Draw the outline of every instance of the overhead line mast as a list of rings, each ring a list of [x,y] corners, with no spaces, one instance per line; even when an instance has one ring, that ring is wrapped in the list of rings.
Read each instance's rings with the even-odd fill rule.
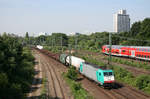
[[[108,64],[111,65],[111,55],[112,43],[111,37],[112,33],[109,33],[109,53]]]

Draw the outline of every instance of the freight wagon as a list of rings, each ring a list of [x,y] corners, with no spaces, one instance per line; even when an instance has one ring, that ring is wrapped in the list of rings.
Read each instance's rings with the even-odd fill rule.
[[[86,61],[82,59],[74,56],[67,56],[66,59],[66,63],[69,64],[71,63],[72,66],[76,67],[76,69],[79,69],[80,68],[80,64],[81,62],[85,62]]]

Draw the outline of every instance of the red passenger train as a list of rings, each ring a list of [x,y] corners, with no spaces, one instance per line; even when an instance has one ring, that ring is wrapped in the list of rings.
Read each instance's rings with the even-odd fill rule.
[[[150,47],[146,46],[126,46],[116,45],[112,45],[111,50],[111,54],[117,56],[124,56],[134,58],[145,60],[149,60],[150,62]],[[106,54],[109,54],[109,51],[110,45],[103,45],[102,48],[102,52]]]

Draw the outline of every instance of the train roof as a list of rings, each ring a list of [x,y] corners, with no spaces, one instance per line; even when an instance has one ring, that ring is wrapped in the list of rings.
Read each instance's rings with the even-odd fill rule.
[[[112,45],[112,48],[118,48],[119,49],[123,47],[134,48],[143,48],[150,49],[150,46],[134,46],[122,45]],[[110,47],[110,45],[105,45],[106,47]]]
[[[84,63],[92,66],[98,69],[105,70],[109,70],[111,69],[107,69],[106,66],[99,66],[91,63],[85,62]]]

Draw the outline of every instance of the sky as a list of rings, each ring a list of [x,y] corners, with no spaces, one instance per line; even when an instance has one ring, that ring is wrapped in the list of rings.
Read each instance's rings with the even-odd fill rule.
[[[112,32],[113,30],[113,14],[118,12],[119,9],[126,9],[128,14],[130,15],[131,23],[131,24],[137,21],[141,21],[145,18],[150,17],[150,0],[0,0],[0,33],[6,32],[9,33],[13,33],[21,35],[25,35],[25,32],[29,32],[30,35],[35,35],[39,33],[40,32],[45,32],[49,33],[56,32],[66,33],[75,32],[85,33],[92,32],[101,32],[105,31]]]

